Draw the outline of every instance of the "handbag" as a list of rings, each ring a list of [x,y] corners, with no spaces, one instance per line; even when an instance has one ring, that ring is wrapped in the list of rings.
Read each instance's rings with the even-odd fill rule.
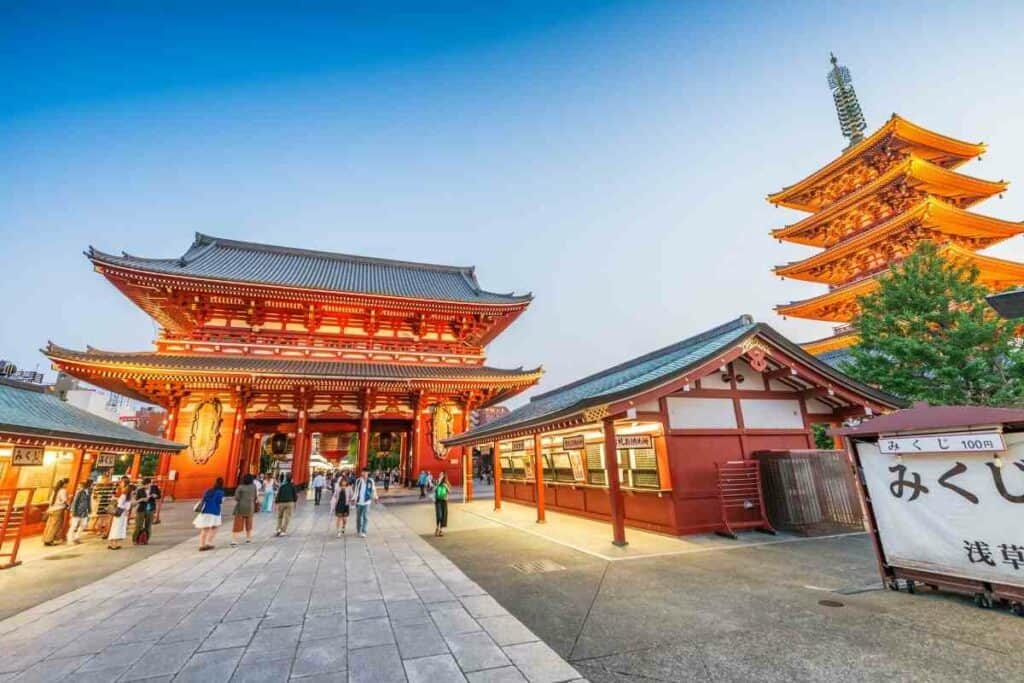
[[[114,508],[113,512],[113,516],[115,517],[119,517],[123,515],[124,511],[124,509],[119,506]]]
[[[202,512],[204,508],[204,503],[205,501],[201,499],[201,500],[197,501],[193,509],[194,512],[198,513],[202,513]]]

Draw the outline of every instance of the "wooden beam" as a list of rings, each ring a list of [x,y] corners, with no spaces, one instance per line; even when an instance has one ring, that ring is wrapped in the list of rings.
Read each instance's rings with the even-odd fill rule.
[[[605,466],[608,484],[609,502],[613,534],[613,544],[620,547],[627,545],[625,534],[625,522],[624,503],[619,476],[619,471],[617,455],[617,445],[615,435],[615,422],[613,417],[606,417],[603,421]]]

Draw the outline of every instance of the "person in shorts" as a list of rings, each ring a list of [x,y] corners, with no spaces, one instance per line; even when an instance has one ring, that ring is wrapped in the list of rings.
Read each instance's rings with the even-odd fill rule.
[[[340,478],[336,484],[334,493],[331,499],[331,506],[334,512],[336,521],[336,536],[339,537],[345,533],[348,519],[350,512],[350,495],[351,491],[346,478]]]

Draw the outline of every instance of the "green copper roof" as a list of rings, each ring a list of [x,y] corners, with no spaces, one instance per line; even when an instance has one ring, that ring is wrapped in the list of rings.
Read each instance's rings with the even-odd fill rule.
[[[193,245],[180,258],[164,259],[143,258],[125,254],[117,256],[90,248],[87,254],[92,262],[175,276],[346,293],[467,303],[508,304],[528,302],[532,296],[487,292],[480,287],[473,268],[416,263],[284,247],[225,239],[197,234]]]
[[[852,390],[895,408],[901,405],[898,399],[856,381],[810,355],[765,324],[755,323],[751,317],[745,315],[710,330],[553,390],[533,397],[529,403],[501,417],[447,441],[451,445],[476,441],[483,435],[496,435],[550,422],[577,414],[589,407],[626,399],[671,380],[734,346],[753,333],[769,339],[820,372]]]
[[[0,433],[89,442],[98,446],[130,447],[145,451],[179,451],[186,447],[171,441],[129,428],[67,404],[44,388],[0,379]]]

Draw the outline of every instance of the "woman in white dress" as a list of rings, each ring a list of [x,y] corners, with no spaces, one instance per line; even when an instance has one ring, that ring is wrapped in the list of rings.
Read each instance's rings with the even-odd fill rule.
[[[195,507],[197,515],[193,522],[193,526],[200,530],[199,545],[199,551],[207,551],[214,548],[213,541],[222,522],[221,509],[224,497],[224,490],[223,478],[217,477],[213,487],[205,491],[201,500]]]
[[[116,501],[113,507],[113,515],[109,532],[107,537],[108,541],[108,549],[121,549],[121,542],[127,537],[128,519],[132,496],[131,487],[126,483],[122,482],[116,492]]]

